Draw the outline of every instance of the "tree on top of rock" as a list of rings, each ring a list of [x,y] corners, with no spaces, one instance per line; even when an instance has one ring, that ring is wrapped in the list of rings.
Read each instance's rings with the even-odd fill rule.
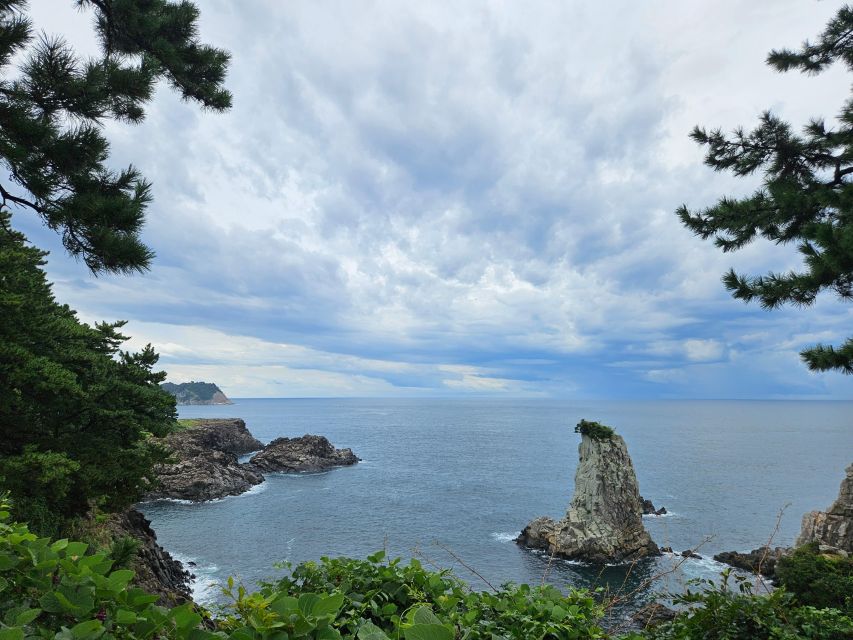
[[[81,60],[61,37],[34,34],[31,23],[25,14],[26,0],[0,0],[0,150],[0,161],[9,174],[0,181],[0,211],[12,206],[37,214],[47,226],[61,234],[64,245],[71,255],[81,258],[93,273],[144,271],[154,254],[139,238],[146,208],[151,200],[151,186],[132,165],[117,172],[107,167],[109,145],[102,133],[104,119],[114,119],[130,123],[141,123],[157,80],[164,79],[186,99],[218,112],[229,108],[232,96],[222,85],[230,55],[198,41],[198,8],[188,0],[75,0],[79,8],[93,10],[101,51],[97,59]],[[9,67],[16,57],[24,58],[18,77],[10,78]]]
[[[843,107],[835,126],[828,126],[823,119],[815,118],[798,135],[790,125],[768,111],[761,116],[758,126],[750,132],[738,128],[730,135],[697,127],[690,136],[706,148],[705,163],[718,171],[729,170],[736,176],[746,176],[761,171],[764,178],[762,187],[750,196],[739,199],[723,197],[716,205],[695,213],[683,205],[677,212],[681,221],[703,239],[714,238],[715,244],[725,252],[739,250],[759,236],[779,244],[796,243],[804,261],[801,271],[750,276],[729,271],[722,280],[734,297],[748,302],[757,299],[764,308],[773,309],[785,304],[811,306],[821,291],[829,290],[845,301],[853,299],[853,127],[853,102],[852,98]],[[806,42],[799,51],[779,50],[770,53],[766,62],[779,71],[797,70],[816,75],[838,60],[853,71],[853,7],[843,6],[814,43]],[[837,346],[819,344],[802,351],[801,356],[811,370],[834,370],[853,375],[853,338]]]

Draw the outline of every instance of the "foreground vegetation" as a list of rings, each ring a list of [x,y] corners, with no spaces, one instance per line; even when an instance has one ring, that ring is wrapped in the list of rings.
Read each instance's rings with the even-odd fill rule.
[[[254,593],[230,579],[222,590],[228,601],[213,613],[190,603],[170,608],[157,605],[158,597],[133,586],[134,572],[128,568],[127,544],[98,551],[86,543],[38,537],[24,524],[10,522],[9,504],[0,500],[0,640],[48,639],[67,640],[129,639],[134,640],[270,640],[354,638],[360,640],[576,640],[613,638],[659,640],[699,638],[716,639],[787,639],[836,640],[853,637],[850,592],[839,608],[818,608],[798,602],[799,595],[780,589],[767,596],[751,594],[747,580],[736,579],[737,588],[730,588],[728,573],[720,586],[705,582],[701,590],[678,596],[679,603],[689,607],[673,621],[654,628],[618,636],[610,636],[600,625],[607,607],[595,593],[578,589],[565,595],[551,586],[505,585],[493,593],[472,591],[447,571],[429,572],[415,559],[404,565],[398,558],[387,562],[382,551],[364,560],[338,558],[300,564],[279,581],[264,584]],[[805,575],[807,562],[798,564],[801,580]]]

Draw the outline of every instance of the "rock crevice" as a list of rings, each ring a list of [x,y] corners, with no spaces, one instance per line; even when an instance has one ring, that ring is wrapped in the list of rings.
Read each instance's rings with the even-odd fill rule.
[[[576,471],[574,495],[566,515],[558,521],[545,517],[536,518],[523,530],[516,542],[525,546],[542,549],[555,556],[598,563],[630,562],[647,556],[660,555],[660,551],[644,528],[642,517],[642,506],[635,472],[623,438],[615,434],[599,438],[583,434],[579,449],[580,461]]]

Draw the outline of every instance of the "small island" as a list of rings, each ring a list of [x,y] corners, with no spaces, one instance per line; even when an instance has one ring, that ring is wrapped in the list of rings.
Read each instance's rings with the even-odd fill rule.
[[[198,381],[193,381],[178,384],[167,382],[160,385],[163,390],[175,396],[178,405],[228,405],[233,403],[222,391],[216,384]]]

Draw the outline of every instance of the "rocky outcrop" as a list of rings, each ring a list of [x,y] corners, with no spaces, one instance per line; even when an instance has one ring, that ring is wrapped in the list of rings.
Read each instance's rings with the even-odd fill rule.
[[[767,547],[761,547],[746,553],[732,551],[720,553],[713,556],[714,560],[752,573],[759,574],[772,579],[775,575],[775,568],[779,559],[790,552],[790,548],[782,547],[771,548]]]
[[[181,562],[175,559],[157,543],[156,533],[150,528],[150,522],[138,510],[130,509],[124,512],[112,515],[107,523],[107,527],[112,538],[117,539],[126,536],[132,537],[139,542],[139,548],[130,566],[135,571],[134,584],[148,592],[160,596],[160,604],[166,606],[175,606],[191,599],[190,582],[193,577],[184,567]]]
[[[797,546],[812,543],[817,543],[823,551],[839,551],[849,555],[853,552],[853,463],[846,470],[846,477],[842,480],[838,497],[826,512],[815,511],[805,514],[802,521],[802,530],[796,542]]]
[[[612,433],[596,437],[583,434],[579,449],[580,461],[576,471],[574,496],[565,517],[557,521],[544,517],[538,518],[527,525],[516,541],[521,545],[541,549],[556,556],[596,563],[628,562],[648,556],[660,555],[659,550],[643,526],[641,501],[633,465],[622,437]]]
[[[336,449],[325,437],[307,434],[298,438],[279,438],[271,442],[260,452],[251,459],[251,464],[257,469],[267,472],[320,472],[334,467],[354,464],[359,461],[350,448]]]
[[[242,420],[211,420],[198,422],[187,428],[169,435],[161,441],[172,453],[173,463],[160,465],[156,468],[159,484],[147,496],[148,500],[168,498],[189,500],[196,502],[216,499],[231,495],[238,495],[264,481],[263,475],[251,465],[238,463],[237,455],[256,450],[264,446],[250,434]]]
[[[642,506],[642,511],[643,515],[664,515],[668,513],[666,508],[662,507],[658,509],[656,509],[652,501],[644,498],[640,495],[640,499]]]
[[[183,433],[188,434],[192,429],[191,438],[197,445],[237,455],[242,455],[263,449],[264,445],[253,436],[242,419],[199,419],[193,421],[192,425]],[[180,441],[180,437],[175,438]]]

